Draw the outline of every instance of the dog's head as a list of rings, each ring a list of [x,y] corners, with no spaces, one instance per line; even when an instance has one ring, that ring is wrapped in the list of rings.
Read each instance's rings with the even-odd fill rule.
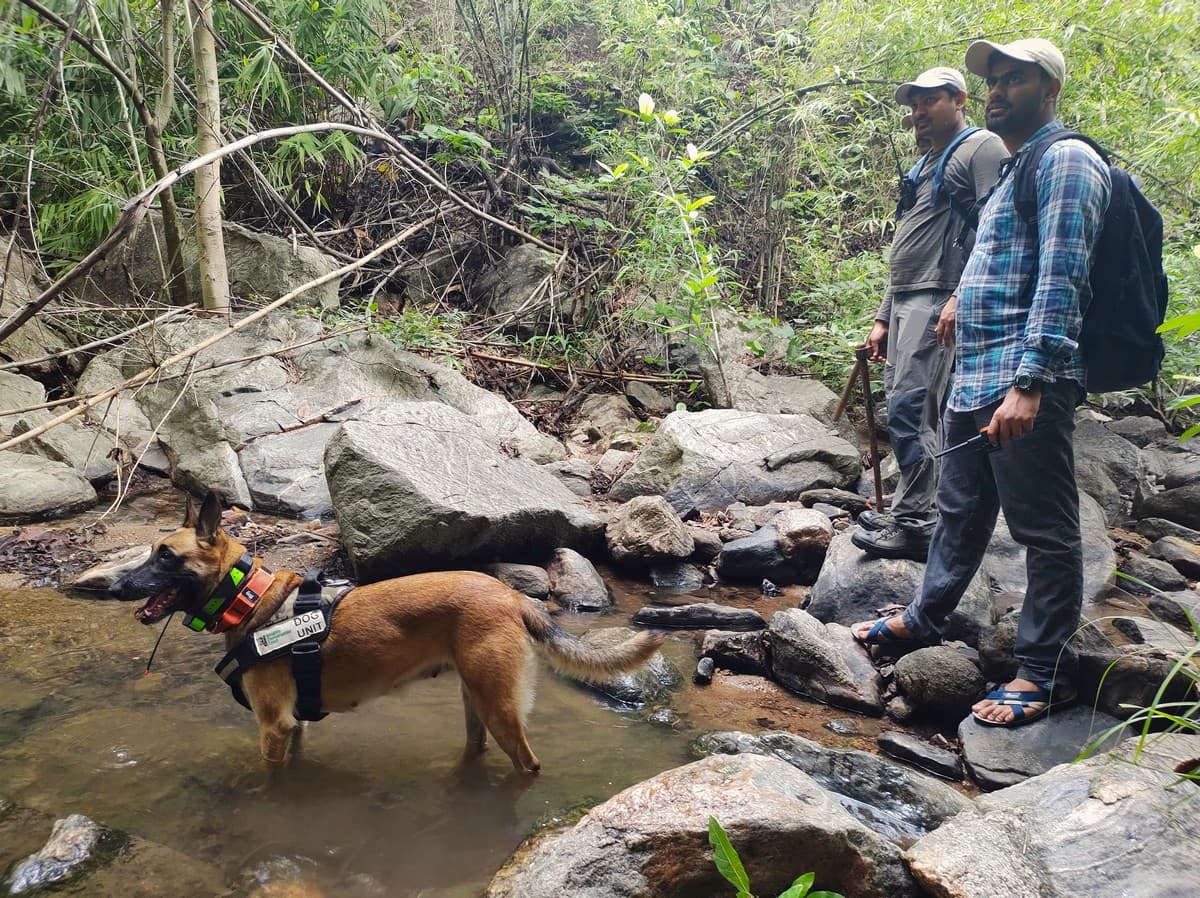
[[[147,561],[118,580],[108,591],[115,598],[130,601],[148,599],[135,613],[137,620],[148,625],[162,620],[176,611],[194,611],[200,608],[219,583],[225,571],[225,560],[231,553],[236,560],[241,550],[220,528],[221,504],[218,495],[209,491],[198,513],[188,497],[183,525],[154,545]]]

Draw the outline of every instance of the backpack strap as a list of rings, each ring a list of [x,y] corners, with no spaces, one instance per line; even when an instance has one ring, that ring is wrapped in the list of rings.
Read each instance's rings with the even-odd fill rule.
[[[941,155],[934,169],[932,187],[932,203],[937,204],[945,191],[944,183],[946,167],[952,155],[963,142],[973,134],[982,130],[979,126],[970,126],[959,132],[951,141]],[[952,207],[955,203],[950,196]]]
[[[1050,133],[1020,153],[1013,168],[1013,198],[1016,211],[1035,234],[1035,244],[1038,225],[1038,206],[1037,173],[1046,151],[1057,142],[1070,139],[1084,142],[1098,154],[1105,165],[1110,165],[1110,155],[1093,139],[1078,132],[1064,129]],[[1020,295],[1027,296],[1034,290],[1039,273],[1038,258],[1036,253]]]

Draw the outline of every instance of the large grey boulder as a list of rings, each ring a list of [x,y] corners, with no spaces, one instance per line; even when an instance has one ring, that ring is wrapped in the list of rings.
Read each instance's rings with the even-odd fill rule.
[[[807,610],[819,620],[847,625],[877,617],[875,609],[892,603],[907,604],[915,598],[923,581],[925,565],[912,560],[871,558],[852,544],[850,530],[837,534],[832,540],[818,579],[813,587],[812,598]],[[971,582],[959,606],[951,615],[947,638],[959,639],[977,646],[981,635],[996,619],[992,592],[984,575],[981,571]]]
[[[523,243],[510,248],[495,267],[484,272],[476,282],[472,291],[480,309],[497,320],[504,329],[525,336],[533,336],[546,331],[555,320],[561,320],[563,315],[557,293],[544,282],[553,275],[559,256],[531,244]]]
[[[4,260],[0,267],[0,320],[6,320],[38,297],[50,285],[42,278],[41,269],[31,254],[5,240],[6,251]],[[53,316],[41,315],[34,317],[0,343],[0,358],[9,362],[20,362],[62,352],[77,345],[77,341],[70,341],[51,323]],[[78,352],[22,367],[22,373],[38,376],[45,374],[60,376],[63,369],[74,374],[81,366]],[[4,409],[18,406],[6,405]]]
[[[768,632],[773,678],[790,690],[829,704],[876,715],[882,713],[881,680],[864,648],[853,639],[848,628],[832,623],[825,624],[801,609],[790,609],[775,613],[771,620]]]
[[[112,408],[97,409],[96,422],[127,437],[142,446],[153,434],[166,450],[175,483],[198,494],[214,488],[229,501],[292,514],[316,514],[327,501],[319,488],[325,445],[334,428],[322,426],[356,419],[392,402],[427,401],[441,403],[471,417],[493,445],[536,462],[554,461],[565,453],[558,442],[542,435],[505,400],[471,384],[456,372],[401,350],[377,335],[354,335],[334,341],[314,342],[278,357],[226,363],[318,338],[323,330],[316,320],[282,313],[230,335],[199,354],[193,378],[156,381],[135,392],[120,393]],[[144,369],[150,358],[165,358],[226,330],[224,323],[209,319],[193,319],[157,328],[151,336],[103,354],[91,362],[81,378],[80,390],[91,394],[120,384],[124,379]],[[281,471],[275,471],[269,451],[277,447],[282,455]]]
[[[732,365],[726,367],[726,378],[731,394],[731,409],[768,414],[801,414],[810,416],[825,424],[847,440],[853,441],[855,437],[854,427],[845,416],[835,423],[832,418],[839,396],[815,378],[780,375],[764,375],[752,368],[740,365]]]
[[[603,523],[551,474],[528,460],[503,453],[474,420],[441,403],[398,403],[343,424],[325,448],[326,474],[341,536],[360,580],[374,580],[403,573],[498,560],[540,560],[560,546],[595,552],[602,535]]]
[[[573,828],[536,837],[524,845],[495,876],[484,893],[487,898],[705,898],[730,892],[713,863],[707,833],[708,817],[715,817],[727,831],[758,894],[777,894],[787,888],[801,872],[814,872],[817,887],[863,898],[908,898],[917,894],[896,846],[854,819],[814,779],[776,758],[748,755],[716,755],[664,773],[625,790],[587,813]]]
[[[68,465],[94,484],[102,483],[116,476],[116,464],[109,455],[117,441],[112,433],[82,424],[82,418],[75,421],[63,423],[21,444],[14,451],[33,454]],[[44,403],[47,398],[41,382],[13,371],[0,371],[0,410],[20,409]],[[0,417],[0,438],[20,436],[52,420],[59,410],[36,409]]]
[[[720,732],[703,735],[695,743],[696,751],[709,754],[759,754],[779,758],[807,774],[824,788],[835,795],[849,813],[880,834],[895,842],[909,842],[930,832],[958,813],[971,807],[970,801],[947,784],[865,751],[829,748],[807,738],[784,732],[771,732],[755,735],[738,732]]]
[[[70,466],[38,456],[3,450],[0,454],[0,523],[20,523],[61,517],[90,507],[97,502],[97,494],[91,483]]]
[[[730,410],[712,410],[701,412],[676,411],[667,417],[632,466],[614,482],[608,495],[621,502],[639,495],[664,495],[682,516],[694,511],[718,511],[737,501],[756,504],[795,497],[807,489],[824,486],[844,486],[855,481],[862,466],[857,449],[808,415],[768,415]]]
[[[1119,720],[1081,704],[1050,710],[1043,720],[1014,728],[983,725],[971,715],[965,717],[958,730],[964,761],[973,778],[984,789],[993,790],[1007,787],[1043,773],[1057,765],[1070,762],[1095,743],[1101,751],[1112,747],[1128,734]]]
[[[975,800],[973,810],[960,814],[904,852],[914,875],[928,894],[958,898],[1078,898],[1107,895],[1129,898],[1190,898],[1200,893],[1200,870],[1195,861],[1194,812],[1197,786],[1173,773],[1175,763],[1200,756],[1200,736],[1168,735],[1123,743],[1119,757],[1100,755],[1076,764],[1064,764],[1025,782]],[[1133,764],[1134,751],[1145,749]]]
[[[1125,517],[1138,487],[1141,468],[1138,447],[1100,422],[1081,417],[1076,422],[1073,442],[1077,477],[1081,491],[1090,495],[1100,503],[1110,524],[1117,524]]]
[[[223,222],[222,233],[231,293],[236,296],[259,301],[271,301],[310,281],[332,273],[340,264],[326,253],[298,242],[273,235],[256,232],[232,222]],[[157,295],[165,293],[164,274],[167,270],[160,215],[152,211],[130,238],[96,265],[86,276],[82,290],[85,298],[102,303],[120,304],[115,300],[129,295],[131,289],[140,295]],[[184,237],[183,256],[188,294],[197,300],[200,295],[198,253],[194,237],[195,228],[186,214],[181,222]],[[335,278],[303,295],[298,304],[326,308],[337,308],[340,278]]]
[[[1112,577],[1117,562],[1108,536],[1105,514],[1097,501],[1087,494],[1080,492],[1080,524],[1083,554],[1084,585],[1083,592],[1085,606],[1094,602],[1104,593]],[[986,553],[983,568],[995,591],[1023,595],[1027,588],[1026,550],[1014,540],[1001,512]]]

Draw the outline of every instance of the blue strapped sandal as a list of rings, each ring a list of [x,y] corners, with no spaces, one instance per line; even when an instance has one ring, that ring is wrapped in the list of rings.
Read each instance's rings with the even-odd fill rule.
[[[1013,717],[1006,721],[998,721],[989,719],[976,712],[971,712],[974,719],[982,725],[994,727],[1012,728],[1033,722],[1045,715],[1053,708],[1058,708],[1075,700],[1075,691],[1069,687],[1059,686],[1053,693],[1053,702],[1051,689],[1039,688],[1032,690],[1012,690],[998,689],[989,693],[985,698],[1011,709]]]

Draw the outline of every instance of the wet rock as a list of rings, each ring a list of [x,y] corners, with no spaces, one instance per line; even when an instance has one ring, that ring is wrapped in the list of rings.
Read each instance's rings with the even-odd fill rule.
[[[764,631],[742,632],[730,632],[718,630],[711,630],[705,633],[701,648],[702,656],[712,659],[720,668],[738,673],[762,676],[769,676],[769,654]]]
[[[1080,516],[1084,577],[1083,596],[1085,605],[1094,601],[1103,594],[1111,580],[1116,560],[1108,535],[1104,512],[1091,496],[1080,493]],[[982,566],[995,591],[1024,595],[1027,585],[1026,550],[1012,538],[1003,514],[1000,514]]]
[[[1192,589],[1152,595],[1149,602],[1149,610],[1160,619],[1188,633],[1193,633],[1193,624],[1200,624],[1200,594]]]
[[[840,521],[844,521],[849,522],[851,517],[849,512],[835,506],[829,505],[822,503],[815,503],[812,507],[814,511],[818,511],[830,519],[831,522]]]
[[[779,585],[812,582],[819,568],[819,562],[815,568],[811,564],[800,566],[784,556],[783,549],[778,534],[773,526],[765,526],[742,538],[731,540],[724,545],[716,560],[716,570],[722,580],[733,582],[760,582],[764,576]]]
[[[722,549],[724,544],[718,534],[704,527],[690,526],[688,528],[695,546],[691,560],[700,564],[706,564],[716,559]]]
[[[550,594],[563,607],[573,611],[604,611],[613,605],[611,591],[589,560],[574,550],[567,548],[556,549],[546,569],[549,581]]]
[[[537,565],[509,563],[496,563],[483,566],[484,571],[519,592],[536,599],[545,599],[550,595],[549,576],[545,570]]]
[[[623,502],[637,495],[663,494],[682,515],[692,510],[718,511],[737,501],[756,503],[791,497],[816,486],[839,486],[857,476],[860,466],[858,449],[831,433],[815,419],[804,415],[767,415],[720,409],[701,412],[675,411],[666,418],[631,468],[612,485],[609,496]]]
[[[652,585],[657,589],[676,592],[693,592],[702,588],[705,583],[705,572],[694,564],[680,563],[674,564],[659,564],[652,566],[649,572],[649,578]]]
[[[3,450],[0,454],[0,524],[45,520],[64,516],[90,507],[97,502],[97,494],[91,483],[70,466],[38,456]]]
[[[1200,546],[1176,536],[1166,536],[1156,541],[1150,548],[1148,554],[1153,558],[1162,560],[1168,563],[1184,576],[1190,579],[1200,579]],[[1173,591],[1168,587],[1158,587],[1165,591]]]
[[[442,403],[398,403],[344,423],[325,448],[325,469],[341,536],[361,582],[418,571],[500,560],[533,560],[560,546],[594,551],[602,536],[603,522],[537,463],[502,452],[473,419]]]
[[[979,697],[985,686],[985,682],[978,668],[953,649],[946,646],[932,646],[919,649],[898,659],[895,665],[896,680],[899,688],[920,707],[929,709],[934,714],[959,719]]]
[[[970,808],[970,801],[947,784],[864,751],[827,748],[811,740],[788,733],[773,732],[755,736],[737,731],[703,735],[696,741],[696,749],[701,752],[729,754],[760,754],[779,758],[809,775],[824,788],[842,799],[845,808],[871,828],[895,842],[906,842],[932,831],[959,812]]]
[[[953,752],[931,744],[906,733],[892,731],[881,734],[877,740],[880,749],[887,755],[910,763],[935,775],[954,781],[962,780],[963,773],[962,759]]]
[[[1118,718],[1126,718],[1157,701],[1191,701],[1192,681],[1176,671],[1177,651],[1168,652],[1145,645],[1123,645],[1118,646],[1090,647],[1080,651],[1078,677],[1082,700],[1093,701],[1099,710]]]
[[[848,628],[834,623],[825,624],[803,610],[791,609],[776,613],[772,618],[768,633],[773,679],[793,691],[832,705],[875,715],[882,714],[881,681],[863,647],[853,639]]]
[[[757,611],[712,603],[697,603],[670,607],[654,606],[643,607],[634,614],[633,622],[648,627],[678,629],[714,629],[748,631],[766,629],[767,623]]]
[[[851,718],[839,718],[827,721],[823,725],[824,728],[840,736],[858,736],[862,734],[862,729],[858,720]]]
[[[876,608],[893,603],[907,604],[916,596],[923,578],[925,565],[904,559],[873,559],[851,544],[851,530],[834,536],[819,576],[813,588],[811,601],[807,610],[821,621],[848,625],[877,617]],[[977,644],[982,631],[993,624],[995,617],[992,594],[982,573],[973,579],[958,608],[952,613],[947,637]]]
[[[1185,589],[1187,585],[1186,579],[1175,567],[1165,561],[1139,555],[1133,555],[1121,562],[1119,569],[1134,579],[1121,579],[1122,588],[1136,594],[1149,595],[1155,590],[1170,591]]]
[[[799,870],[815,872],[817,886],[865,898],[911,898],[916,893],[895,846],[855,820],[810,777],[774,757],[744,756],[713,756],[664,773],[625,790],[592,810],[573,828],[539,837],[523,846],[487,886],[485,898],[558,898],[569,897],[639,898],[650,895],[721,895],[729,888],[713,864],[707,836],[707,817],[719,820],[742,859],[757,892],[776,895],[791,885]]]
[[[711,683],[715,672],[715,664],[713,658],[709,657],[703,657],[698,660],[693,677],[693,681],[699,685],[707,685]]]
[[[70,584],[71,588],[104,592],[115,583],[120,577],[139,566],[150,557],[151,546],[135,546],[115,553],[106,560],[85,570]]]
[[[74,873],[79,866],[90,860],[103,834],[102,828],[83,815],[73,814],[55,822],[49,839],[41,850],[15,865],[9,878],[11,894],[17,894],[63,880]]]
[[[831,520],[824,514],[814,509],[793,509],[780,512],[772,521],[772,525],[779,536],[781,548],[784,556],[803,569],[811,569],[818,573],[834,533]]]
[[[1109,422],[1103,425],[1106,429],[1139,447],[1144,447],[1157,440],[1166,438],[1168,435],[1164,424],[1158,419],[1146,416],[1131,416]]]
[[[904,723],[910,721],[918,715],[919,709],[915,702],[906,696],[898,695],[888,699],[885,705],[885,713],[887,717],[900,723]]]
[[[609,678],[605,680],[585,683],[586,687],[623,705],[637,707],[658,701],[682,682],[682,676],[677,667],[657,651],[646,664],[634,671]],[[600,648],[611,648],[624,642],[635,635],[635,631],[625,627],[614,627],[588,631],[581,640],[588,645]]]
[[[550,462],[544,465],[545,469],[555,476],[567,489],[577,496],[587,497],[592,495],[591,482],[592,468],[585,460],[576,458]]]
[[[1151,517],[1162,518],[1192,529],[1200,528],[1200,483],[1193,483],[1147,496],[1135,511],[1138,517]]]
[[[1200,893],[1200,873],[1194,860],[1194,784],[1179,781],[1171,768],[1182,759],[1200,756],[1200,736],[1169,735],[1151,738],[1144,746],[1132,739],[1122,746],[1122,759],[1099,755],[1077,764],[1066,764],[1013,787],[975,799],[974,808],[954,818],[904,852],[913,873],[928,894],[961,898],[1081,898],[1085,896],[1119,895],[1131,898],[1188,898]],[[1134,764],[1128,761],[1137,747],[1147,749]]]
[[[843,489],[815,489],[802,492],[798,498],[802,505],[806,507],[814,507],[818,504],[827,504],[841,509],[855,516],[868,508],[869,504],[865,498],[854,492]]]
[[[1127,735],[1119,720],[1081,704],[1077,704],[1053,710],[1038,722],[1012,728],[982,725],[969,714],[959,726],[958,734],[966,767],[975,781],[985,790],[1002,789],[1043,773],[1060,764],[1070,763],[1094,743],[1102,751],[1115,745]]]
[[[1162,518],[1146,517],[1138,521],[1136,525],[1137,532],[1153,541],[1169,536],[1177,537],[1191,543],[1200,543],[1200,530],[1193,529]]]
[[[616,562],[626,564],[647,564],[683,560],[692,555],[695,545],[690,530],[684,524],[669,502],[661,496],[637,496],[614,510],[610,516],[605,535],[610,554]]]

